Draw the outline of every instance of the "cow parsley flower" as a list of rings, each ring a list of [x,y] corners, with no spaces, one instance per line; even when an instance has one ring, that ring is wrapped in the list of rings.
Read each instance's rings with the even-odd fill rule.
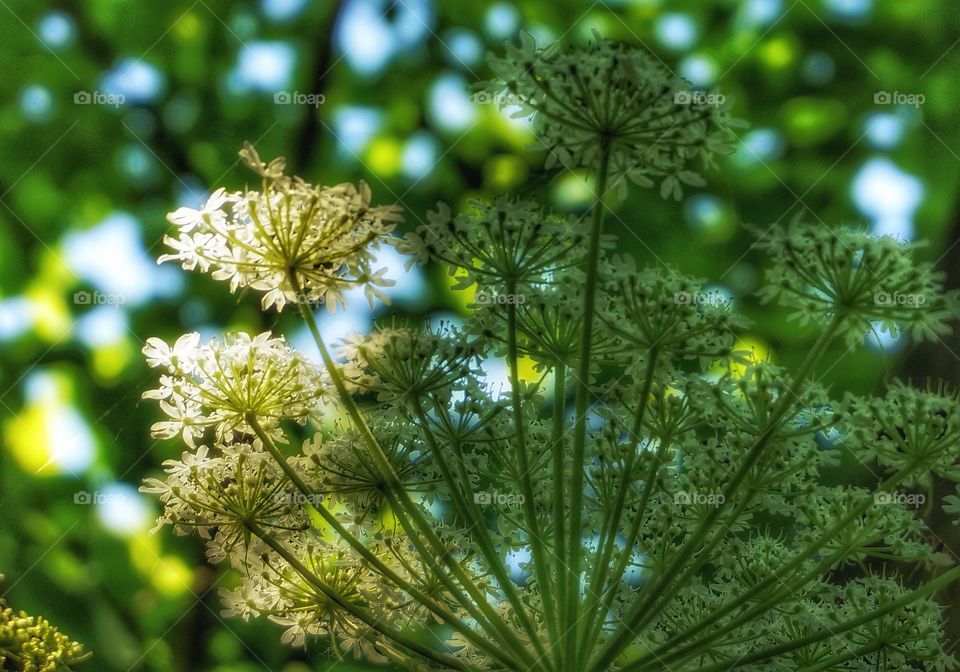
[[[661,61],[644,49],[611,42],[595,34],[595,41],[585,48],[562,49],[555,46],[539,50],[532,36],[522,33],[519,44],[506,43],[504,55],[489,57],[490,67],[500,80],[476,85],[504,104],[519,105],[518,117],[532,114],[538,148],[548,151],[547,167],[558,164],[568,170],[584,167],[595,169],[608,151],[610,176],[626,177],[636,184],[649,187],[658,179],[662,196],[682,197],[682,185],[701,186],[705,182],[691,165],[697,159],[705,166],[713,167],[713,154],[732,152],[732,135],[727,129],[734,123],[723,114],[723,96],[694,91],[692,85],[671,73]]]
[[[283,338],[276,338],[265,332],[253,337],[245,333],[228,334],[201,346],[197,333],[181,336],[172,348],[158,338],[148,338],[143,350],[149,366],[167,370],[160,378],[160,387],[143,393],[143,398],[159,400],[161,408],[171,419],[153,425],[152,434],[159,439],[181,435],[188,446],[193,447],[207,428],[213,427],[217,440],[230,442],[236,433],[251,434],[250,419],[254,418],[266,432],[275,431],[281,419],[292,419],[302,423],[318,412],[318,405],[328,386],[319,370],[299,352],[289,347]],[[276,437],[282,439],[282,433],[274,432]]]
[[[204,445],[198,449],[194,457],[183,456],[189,461],[189,467],[176,460],[165,461],[166,480],[147,479],[141,488],[142,492],[156,494],[165,507],[157,522],[157,529],[164,525],[171,525],[177,534],[197,533],[209,541],[208,554],[212,560],[221,560],[236,550],[244,557],[255,537],[250,532],[250,523],[282,531],[308,528],[309,524],[306,514],[291,495],[291,487],[282,470],[271,457],[247,444],[220,445],[212,455]]]
[[[841,331],[851,343],[876,330],[896,334],[901,328],[916,340],[935,340],[950,330],[946,323],[958,315],[958,291],[942,292],[943,274],[927,263],[914,261],[909,253],[917,248],[917,244],[903,244],[892,238],[844,229],[835,232],[823,225],[805,224],[797,217],[788,228],[776,227],[761,233],[757,246],[770,256],[772,264],[766,274],[768,282],[759,290],[763,302],[775,300],[793,310],[792,316],[802,323],[819,322],[824,319],[842,318]]]
[[[427,223],[420,225],[415,233],[408,233],[399,249],[422,263],[431,260],[444,265],[454,277],[454,289],[464,289],[477,284],[480,292],[487,292],[495,304],[499,295],[521,291],[533,284],[549,282],[552,275],[577,264],[574,252],[584,244],[585,236],[574,220],[550,214],[536,203],[500,197],[491,202],[472,201],[467,212],[455,216],[446,204],[440,203],[436,211],[428,212]]]
[[[288,302],[322,303],[331,311],[345,302],[344,292],[362,286],[369,301],[388,299],[379,288],[393,285],[385,276],[385,269],[373,268],[377,247],[395,242],[389,233],[402,218],[396,206],[371,206],[371,191],[365,183],[318,187],[296,177],[284,176],[282,158],[265,165],[250,144],[240,152],[245,163],[262,177],[261,189],[230,192],[218,188],[200,210],[182,207],[167,217],[178,229],[177,237],[165,236],[165,241],[175,252],[161,256],[159,261],[178,261],[184,269],[210,272],[215,279],[229,281],[231,292],[243,287],[263,292],[262,307],[276,306],[279,311]]]
[[[380,401],[393,402],[413,398],[424,398],[428,395],[443,396],[454,384],[472,374],[476,376],[481,351],[477,340],[471,341],[457,329],[447,324],[435,330],[429,329],[424,331],[395,327],[381,328],[366,336],[355,336],[348,339],[341,349],[348,362],[349,369],[356,372],[356,376],[351,382],[361,389],[377,393]]]

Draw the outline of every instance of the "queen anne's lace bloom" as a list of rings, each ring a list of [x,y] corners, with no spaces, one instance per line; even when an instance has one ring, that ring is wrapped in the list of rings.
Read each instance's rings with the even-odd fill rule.
[[[504,56],[491,56],[488,62],[500,81],[477,85],[503,104],[519,105],[518,117],[532,114],[539,147],[548,151],[548,167],[556,163],[569,170],[581,167],[596,168],[606,145],[610,153],[610,174],[626,177],[638,185],[649,186],[659,178],[661,195],[681,198],[683,184],[700,187],[705,182],[690,164],[697,159],[711,167],[713,153],[730,153],[732,134],[726,129],[734,123],[723,114],[722,96],[695,91],[690,83],[671,73],[654,55],[644,49],[610,42],[597,35],[588,49],[538,49],[532,36],[522,33],[519,45],[507,44]]]
[[[347,339],[340,350],[347,361],[347,369],[353,377],[350,381],[359,389],[375,392],[381,401],[390,402],[416,397],[426,399],[429,395],[444,396],[455,383],[479,372],[477,366],[481,349],[478,341],[469,339],[459,330],[448,325],[441,325],[438,329],[422,331],[406,328],[381,328],[366,336],[355,335]]]
[[[767,280],[758,293],[764,302],[775,300],[793,310],[791,316],[803,323],[821,321],[826,315],[834,319],[843,318],[843,333],[851,344],[860,340],[868,333],[884,332],[895,335],[906,331],[916,340],[935,340],[951,330],[947,323],[958,315],[958,290],[943,291],[943,273],[934,269],[930,263],[914,261],[911,254],[920,244],[904,244],[892,238],[848,229],[833,231],[826,226],[804,223],[799,215],[787,228],[776,226],[759,233],[758,247],[768,253],[773,262],[766,274]]]
[[[148,339],[143,349],[149,365],[167,370],[160,378],[160,388],[143,393],[144,398],[159,400],[161,408],[171,419],[154,424],[152,431],[156,438],[170,438],[179,434],[191,448],[208,427],[212,427],[218,440],[230,442],[236,433],[253,433],[248,420],[253,416],[265,431],[275,430],[281,418],[304,422],[318,411],[318,405],[327,388],[320,371],[297,351],[289,347],[284,340],[266,332],[253,337],[244,333],[229,334],[201,346],[197,333],[184,335],[171,347],[156,337]]]
[[[160,261],[178,261],[186,270],[210,271],[215,279],[230,281],[231,292],[244,287],[264,292],[262,306],[276,305],[279,310],[288,302],[325,303],[330,310],[345,302],[344,291],[362,286],[370,302],[388,299],[378,288],[394,284],[384,277],[385,270],[372,267],[378,245],[393,243],[390,233],[401,216],[396,206],[371,206],[371,189],[364,183],[317,187],[298,178],[283,175],[283,160],[276,160],[265,166],[249,144],[240,153],[246,164],[262,177],[262,190],[215,191],[200,210],[182,207],[167,217],[178,229],[178,237],[165,236],[165,241],[175,252],[161,256]]]
[[[235,552],[238,558],[245,558],[254,539],[247,524],[252,522],[269,529],[286,530],[307,529],[309,524],[302,507],[298,505],[280,468],[270,456],[247,444],[222,445],[213,454],[203,445],[194,454],[184,453],[184,462],[170,460],[163,462],[168,476],[163,481],[152,478],[145,481],[141,491],[158,495],[165,508],[155,529],[165,524],[172,525],[175,532],[182,535],[195,532],[208,541],[208,555],[214,560],[220,560]]]

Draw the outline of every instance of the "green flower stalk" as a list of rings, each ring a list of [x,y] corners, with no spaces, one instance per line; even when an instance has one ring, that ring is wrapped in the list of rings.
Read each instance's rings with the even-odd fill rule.
[[[758,244],[770,259],[761,299],[778,302],[817,337],[796,370],[746,358],[734,345],[749,323],[695,279],[668,268],[639,269],[604,229],[607,191],[631,181],[676,197],[727,147],[729,120],[722,107],[674,78],[645,51],[601,40],[583,50],[539,49],[527,38],[490,63],[500,82],[482,85],[529,116],[552,165],[594,173],[595,205],[585,217],[561,217],[535,202],[505,195],[457,214],[442,204],[404,238],[393,235],[398,209],[375,205],[366,186],[318,186],[284,174],[282,159],[265,164],[248,145],[241,154],[260,179],[260,190],[217,191],[201,210],[180,209],[169,217],[181,232],[164,258],[263,294],[263,308],[295,303],[322,356],[317,365],[275,336],[232,334],[205,344],[189,334],[170,346],[151,338],[144,350],[149,365],[162,369],[159,389],[145,393],[170,417],[153,428],[157,437],[182,437],[189,450],[143,486],[165,505],[159,523],[204,539],[210,556],[244,576],[240,586],[223,594],[227,615],[267,618],[285,628],[281,640],[297,647],[319,638],[337,655],[398,663],[409,669],[539,672],[946,670],[958,665],[943,643],[943,614],[935,593],[960,576],[960,567],[929,545],[920,502],[934,477],[960,482],[960,424],[956,394],[946,386],[894,384],[881,396],[837,398],[816,382],[834,343],[856,348],[870,331],[905,331],[918,340],[938,338],[957,314],[957,296],[940,290],[941,278],[893,240],[798,222],[763,233]],[[362,285],[373,302],[391,281],[372,265],[380,245],[393,245],[413,263],[441,265],[477,297],[465,320],[427,328],[397,320],[327,349],[313,311],[344,303],[344,290]],[[827,484],[844,451],[869,467],[877,480],[870,488]],[[509,383],[495,386],[481,364],[502,359]],[[960,497],[951,497],[944,509],[960,512]]]

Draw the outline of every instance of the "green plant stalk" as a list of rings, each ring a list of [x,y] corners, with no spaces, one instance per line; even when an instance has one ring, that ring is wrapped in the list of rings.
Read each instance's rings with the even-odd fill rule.
[[[498,645],[480,636],[451,611],[425,594],[395,572],[387,565],[361,541],[341,524],[333,513],[318,501],[311,505],[331,528],[380,573],[433,612],[475,645],[502,663],[512,665],[515,661],[504,655]],[[268,453],[273,457],[290,480],[304,496],[315,498],[317,495],[290,466],[282,454],[253,415],[247,417],[248,423],[260,439]]]
[[[880,642],[878,643],[871,643],[858,648],[822,661],[818,663],[797,669],[796,672],[823,672],[829,670],[844,669],[839,667],[842,663],[869,655],[883,648],[884,644]]]
[[[740,666],[771,659],[783,654],[844,633],[906,606],[933,593],[960,578],[960,566],[954,568],[917,589],[882,607],[873,611],[848,620],[836,625],[798,639],[783,643],[748,655],[739,659],[736,664]],[[700,672],[726,672],[730,669],[728,661],[700,668]]]
[[[603,142],[597,180],[596,198],[593,210],[589,248],[586,258],[586,281],[584,293],[582,337],[576,376],[577,380],[570,503],[570,527],[566,550],[567,577],[565,613],[562,630],[567,640],[566,655],[568,660],[576,660],[576,642],[577,613],[580,600],[580,569],[582,562],[581,536],[582,532],[582,507],[586,437],[586,418],[591,394],[589,386],[592,336],[599,268],[600,247],[605,211],[604,197],[607,187],[610,158],[610,148],[608,142]]]
[[[545,620],[552,635],[551,642],[556,643],[557,633],[552,620],[545,615],[555,613],[554,600],[554,592],[549,570],[552,563],[548,562],[541,529],[537,517],[535,495],[532,484],[522,405],[518,364],[517,325],[516,306],[514,301],[508,304],[508,355],[512,393],[512,402],[517,451],[521,476],[521,484],[524,495],[523,509],[525,521],[528,528],[527,535],[531,548],[534,567],[545,616]],[[510,283],[507,294],[515,294],[517,290],[515,283]]]
[[[626,501],[627,494],[632,486],[631,475],[633,471],[637,449],[640,444],[643,422],[648,404],[659,352],[654,348],[648,355],[648,361],[641,389],[639,405],[630,434],[631,450],[625,458],[616,498],[612,508],[609,512],[603,526],[598,544],[600,551],[590,582],[591,591],[594,597],[588,608],[591,616],[581,622],[579,637],[579,650],[589,651],[590,634],[596,627],[602,627],[604,598],[603,599],[604,574],[608,572],[610,560],[616,545],[616,538]],[[631,549],[627,548],[625,557],[629,558]],[[595,593],[598,588],[601,594]]]
[[[669,598],[693,572],[686,571],[679,582],[673,580],[690,558],[693,549],[702,549],[702,543],[716,521],[751,468],[759,458],[772,436],[776,426],[799,396],[793,388],[801,385],[813,370],[842,323],[844,317],[838,314],[821,334],[797,371],[793,384],[788,388],[752,447],[724,490],[724,503],[711,510],[685,544],[677,551],[671,564],[651,586],[649,595],[643,599],[637,599],[614,633],[601,648],[589,669],[594,672],[600,672],[616,658],[629,643],[633,631],[639,628],[641,620],[649,621],[660,612],[650,608],[661,596],[671,583],[675,588],[664,597]],[[694,572],[708,560],[709,553],[700,552],[699,561],[690,566]],[[730,522],[722,528],[714,544],[720,540],[735,519],[731,518]]]
[[[559,362],[554,369],[554,391],[551,442],[554,488],[554,540],[556,557],[555,570],[555,585],[557,589],[557,598],[560,605],[565,605],[566,587],[563,560],[565,556],[564,521],[564,489],[565,477],[564,448],[565,442],[563,436],[565,424],[564,418],[566,399],[566,366]],[[562,615],[558,611],[552,616],[555,621],[558,635],[562,626]],[[561,647],[555,645],[556,665],[560,664]]]
[[[668,449],[672,440],[672,432],[668,432],[661,440],[644,480],[642,495],[623,550],[612,573],[610,573],[598,587],[601,592],[602,602],[589,631],[585,646],[589,651],[593,651],[601,635],[605,614],[609,613],[617,593],[617,589],[630,561],[632,551],[636,545],[639,538],[643,519],[645,515],[652,490],[653,484],[664,456]]]
[[[344,598],[335,590],[319,579],[281,544],[255,522],[249,520],[244,523],[248,529],[282,557],[306,580],[344,610],[404,648],[436,662],[464,672],[478,672],[476,668],[455,658],[424,645],[408,637],[395,628],[382,622]]]
[[[693,564],[689,566],[677,580],[672,580],[674,573],[683,569],[686,559],[683,550],[675,556],[672,566],[663,574],[667,579],[669,588],[655,609],[651,607],[658,602],[656,597],[647,600],[642,618],[632,626],[633,631],[642,627],[654,619],[662,610],[665,604],[708,561],[715,549],[752,500],[754,493],[750,493],[729,518],[714,534],[710,542],[700,549]],[[751,466],[756,463],[773,434],[774,430],[793,404],[791,397],[799,399],[797,392],[790,386],[771,414],[771,419],[731,482],[724,491],[727,500],[732,499],[733,494]],[[839,327],[840,321],[836,320],[822,333],[799,369],[793,384],[799,387],[814,368]],[[707,516],[706,525],[699,528],[707,527],[700,541],[707,537],[708,532],[724,507],[720,506]]]
[[[473,493],[469,480],[462,482],[467,491],[468,499],[456,488],[457,478],[451,469],[429,426],[429,421],[419,399],[414,396],[411,403],[413,412],[420,424],[429,447],[436,460],[444,478],[450,486],[454,507],[470,526],[470,530],[477,542],[488,564],[507,596],[532,641],[539,643],[538,633],[524,605],[505,570],[502,562],[489,535],[486,523],[480,515],[472,501]],[[537,666],[539,661],[528,657],[525,663],[532,669]],[[541,644],[537,649],[541,656],[547,655]]]
[[[348,413],[363,437],[370,454],[395,497],[397,503],[410,520],[399,514],[398,519],[425,562],[447,586],[465,609],[474,614],[478,608],[485,618],[474,617],[481,623],[488,621],[486,629],[497,632],[519,650],[525,647],[489,604],[482,592],[450,554],[410,498],[366,422],[359,408],[346,388],[338,369],[321,337],[313,314],[305,303],[298,302],[299,310],[320,352],[325,366]],[[450,578],[437,564],[432,554],[426,549],[413,529],[413,524],[421,531],[434,549],[472,599],[467,599]],[[302,292],[294,271],[290,271],[289,279],[296,295],[301,296]]]

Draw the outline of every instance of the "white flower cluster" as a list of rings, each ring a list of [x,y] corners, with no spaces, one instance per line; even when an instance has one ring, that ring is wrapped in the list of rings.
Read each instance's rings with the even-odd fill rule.
[[[166,236],[165,241],[175,252],[161,256],[159,261],[178,261],[184,269],[210,272],[215,279],[229,281],[232,292],[241,287],[261,291],[264,310],[274,304],[279,311],[287,302],[322,303],[331,311],[345,303],[344,291],[362,286],[369,301],[389,299],[378,287],[390,287],[394,282],[384,277],[385,269],[373,269],[374,253],[381,244],[393,244],[392,229],[402,218],[397,206],[371,206],[371,191],[365,183],[315,187],[299,178],[284,176],[282,159],[265,166],[249,144],[241,153],[243,160],[262,177],[262,189],[231,192],[218,188],[200,210],[183,207],[167,216],[178,229],[178,237]]]
[[[279,441],[284,440],[278,426],[280,419],[293,419],[303,423],[316,413],[327,386],[321,371],[282,339],[265,332],[254,337],[244,333],[229,334],[201,346],[199,333],[191,333],[180,337],[172,347],[157,338],[149,338],[143,350],[149,366],[166,369],[166,374],[160,376],[160,388],[143,393],[144,398],[159,400],[161,408],[171,419],[153,424],[152,433],[155,438],[170,438],[181,434],[187,446],[194,448],[206,429],[212,427],[218,441],[231,443],[237,434],[253,434],[249,418],[255,418],[260,427]]]
[[[247,561],[252,538],[247,523],[255,523],[269,529],[286,530],[307,529],[309,522],[301,506],[297,506],[289,495],[289,484],[281,469],[269,455],[246,443],[219,446],[213,451],[202,445],[194,453],[184,452],[181,459],[164,461],[166,480],[146,479],[140,491],[158,495],[165,508],[156,529],[165,524],[172,525],[175,533],[185,535],[194,532],[207,541],[208,556],[215,562],[234,555]]]

